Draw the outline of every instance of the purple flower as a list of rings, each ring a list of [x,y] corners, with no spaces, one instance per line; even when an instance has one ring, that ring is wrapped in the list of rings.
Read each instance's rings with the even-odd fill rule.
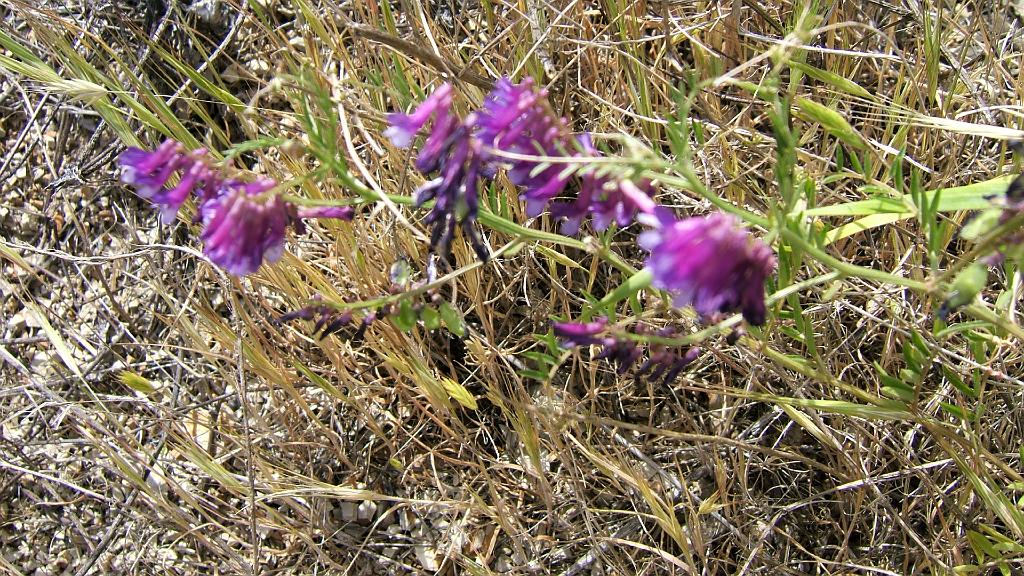
[[[296,216],[303,219],[310,218],[332,218],[350,221],[354,218],[355,210],[352,206],[317,206],[297,209]]]
[[[622,331],[610,333],[607,324],[607,319],[603,317],[591,322],[552,322],[554,334],[561,340],[561,345],[568,348],[580,346],[598,345],[602,347],[601,351],[595,355],[593,359],[607,359],[616,364],[618,374],[624,374],[643,355],[645,348],[649,348],[649,358],[641,364],[635,376],[637,380],[645,376],[653,380],[661,379],[664,384],[669,384],[690,364],[699,356],[700,348],[692,347],[682,354],[675,348],[661,344],[645,346],[643,342]],[[661,337],[671,337],[677,334],[673,328],[666,328],[655,333]],[[635,330],[636,336],[651,333],[641,324]]]
[[[590,322],[552,322],[552,326],[555,336],[562,340],[561,345],[568,348],[580,346],[586,346],[598,344],[603,345],[610,343],[614,339],[601,338],[597,336],[604,332],[607,326],[607,318],[602,317]]]
[[[417,132],[425,127],[430,118],[434,117],[429,134],[416,160],[416,168],[425,175],[438,172],[438,176],[419,187],[413,194],[417,208],[433,199],[434,203],[424,222],[431,227],[431,249],[443,256],[448,253],[456,228],[461,227],[481,261],[489,259],[489,252],[474,225],[478,211],[479,178],[482,170],[483,157],[480,141],[472,135],[477,116],[472,114],[462,121],[450,114],[451,87],[445,83],[411,114],[389,114],[391,126],[386,132],[396,145],[408,145]]]
[[[452,89],[450,84],[445,83],[440,86],[410,114],[398,113],[392,113],[387,116],[389,127],[384,131],[384,135],[390,139],[395,146],[402,148],[410,146],[417,133],[423,128],[432,115],[438,115],[434,123],[444,123],[448,117],[452,101]]]
[[[258,271],[265,257],[270,263],[278,260],[283,252],[285,231],[289,221],[288,207],[280,196],[268,191],[277,184],[272,180],[262,179],[248,184],[235,180],[227,181],[218,195],[207,200],[200,210],[205,226],[201,236],[204,246],[203,251],[211,261],[238,277]]]
[[[570,157],[572,137],[569,133],[565,121],[554,114],[546,98],[546,90],[535,91],[532,79],[527,78],[519,84],[514,84],[507,78],[500,78],[486,99],[477,124],[477,137],[488,147],[494,150],[529,156]],[[507,159],[496,155],[491,160],[496,163],[503,162],[511,165],[508,174],[511,183],[526,188],[520,196],[526,203],[527,214],[532,217],[539,215],[547,204],[564,190],[573,173],[572,167],[562,163],[530,159]]]
[[[122,169],[121,178],[122,182],[136,187],[137,193],[160,207],[161,213],[161,221],[168,224],[173,222],[181,206],[195,190],[219,187],[219,177],[209,166],[203,149],[189,152],[184,150],[178,142],[166,139],[156,150],[149,152],[136,148],[129,148],[118,158]],[[167,188],[167,182],[172,175],[180,169],[181,175],[179,183],[171,188]]]
[[[645,265],[653,274],[653,286],[673,293],[675,306],[693,306],[700,315],[709,318],[719,313],[740,311],[748,322],[755,325],[763,324],[766,318],[764,283],[775,267],[775,258],[770,248],[738,226],[735,218],[724,213],[678,220],[667,209],[660,209],[654,214],[641,216],[640,221],[653,227],[639,236],[639,244],[651,253]]]
[[[477,126],[477,136],[489,148],[519,155],[564,158],[601,157],[600,153],[594,146],[588,133],[573,137],[568,131],[565,120],[557,117],[550,107],[544,90],[537,91],[529,77],[517,85],[502,77],[487,98]],[[651,183],[645,180],[639,184],[610,175],[598,175],[592,170],[584,171],[580,179],[580,189],[576,199],[570,202],[558,202],[552,205],[552,216],[565,219],[561,232],[571,235],[577,233],[584,216],[593,213],[595,229],[604,230],[614,221],[621,226],[629,225],[637,213],[652,213],[655,205],[650,196]],[[537,159],[505,158],[496,153],[491,162],[502,161],[510,166],[508,175],[512,183],[525,188],[520,197],[526,202],[526,214],[532,217],[539,215],[549,203],[564,191],[576,170],[572,164]]]
[[[575,235],[578,231],[584,217],[588,214],[592,214],[594,228],[602,232],[614,221],[621,227],[627,226],[638,214],[654,213],[656,205],[651,197],[652,185],[650,181],[645,179],[639,181],[639,185],[628,179],[622,179],[598,174],[593,170],[588,170],[581,175],[580,191],[575,200],[570,202],[557,202],[552,205],[551,212],[555,218],[565,218],[561,228],[562,234]],[[599,157],[600,153],[593,145],[589,134],[582,134],[577,138],[581,151],[575,155],[579,157]]]

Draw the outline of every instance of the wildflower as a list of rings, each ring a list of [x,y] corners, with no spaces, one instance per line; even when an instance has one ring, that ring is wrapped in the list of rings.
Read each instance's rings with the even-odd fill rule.
[[[201,237],[204,244],[203,251],[211,261],[235,275],[241,276],[255,272],[261,265],[264,258],[270,262],[276,262],[283,253],[285,232],[289,221],[288,207],[280,196],[269,191],[277,184],[273,180],[263,179],[248,184],[235,180],[227,181],[217,196],[208,200],[200,210],[205,224]]]
[[[353,313],[349,311],[339,311],[322,304],[313,304],[282,315],[275,320],[277,324],[283,323],[298,319],[309,320],[315,320],[314,327],[312,333],[321,340],[332,334],[340,333],[353,322]],[[320,300],[319,295],[313,300]]]
[[[735,217],[722,213],[678,221],[664,208],[654,213],[641,216],[639,221],[653,227],[639,236],[639,244],[651,253],[645,265],[653,274],[653,286],[673,292],[675,306],[692,306],[706,319],[722,313],[740,311],[748,322],[755,325],[763,324],[766,318],[764,283],[775,267],[775,258],[769,247],[738,227]]]
[[[597,158],[601,154],[593,145],[590,135],[585,133],[575,137],[569,133],[565,120],[555,115],[546,98],[546,91],[535,89],[530,78],[517,85],[502,77],[487,98],[478,123],[478,137],[490,148],[519,155],[570,158]],[[652,212],[655,205],[650,196],[650,181],[643,181],[639,186],[631,181],[587,171],[580,178],[580,190],[574,202],[555,202],[550,210],[555,218],[565,218],[561,232],[571,235],[577,233],[583,218],[588,214],[593,214],[595,229],[605,230],[613,220],[621,226],[628,225],[638,212]],[[526,215],[534,217],[565,190],[575,171],[571,165],[539,159],[512,158],[504,160],[510,167],[508,175],[512,183],[525,188],[520,197],[526,202]]]
[[[204,243],[204,253],[214,262],[237,276],[257,271],[264,258],[275,262],[282,255],[286,228],[292,225],[299,234],[304,230],[303,220],[310,218],[333,218],[352,220],[355,210],[349,206],[329,206],[297,207],[273,191],[277,184],[274,180],[264,178],[248,183],[235,179],[225,179],[221,171],[212,165],[204,149],[189,151],[173,140],[166,140],[152,152],[130,147],[120,157],[119,162],[122,167],[121,181],[136,187],[138,193],[159,206],[165,223],[172,222],[181,206],[193,193],[197,196],[198,208],[195,221],[205,226],[200,237]],[[180,182],[170,189],[166,182],[177,171],[181,172]]]
[[[641,339],[632,338],[625,333],[609,333],[607,319],[603,317],[591,322],[552,322],[554,334],[561,340],[561,346],[570,347],[596,345],[603,348],[593,359],[607,359],[616,364],[618,373],[623,374],[638,361],[643,354],[646,347],[650,353],[648,359],[641,364],[634,376],[638,380],[646,376],[653,380],[661,379],[663,384],[669,384],[689,365],[699,356],[700,348],[692,347],[682,354],[674,347],[661,344],[653,344],[645,346]],[[655,333],[661,337],[671,337],[677,333],[671,328],[666,328]],[[640,324],[635,331],[636,336],[648,333],[644,326]]]
[[[644,179],[639,182],[602,175],[590,170],[582,174],[579,194],[574,201],[553,203],[551,210],[552,216],[564,219],[561,229],[562,233],[568,235],[576,235],[584,217],[588,214],[592,214],[594,228],[602,232],[614,221],[621,227],[628,225],[638,213],[653,213],[656,206],[652,198],[651,181]],[[593,145],[589,134],[582,134],[577,139],[581,149],[577,156],[599,157],[600,153]]]
[[[413,194],[416,208],[433,199],[434,204],[424,222],[431,227],[431,246],[434,251],[446,256],[457,227],[461,226],[480,260],[487,261],[489,252],[473,225],[478,212],[479,178],[481,174],[483,157],[480,143],[472,134],[477,117],[472,114],[462,121],[450,113],[451,99],[451,87],[445,83],[429,97],[411,114],[389,114],[390,127],[384,132],[397,146],[408,146],[418,131],[422,130],[433,116],[430,132],[416,160],[416,167],[421,173],[428,174],[437,171],[439,175],[418,188]]]
[[[176,141],[166,140],[155,150],[150,152],[137,148],[129,148],[119,156],[119,163],[122,168],[121,181],[135,187],[138,194],[158,205],[161,210],[161,221],[168,224],[173,222],[181,206],[196,189],[215,189],[219,184],[219,177],[208,165],[204,150],[187,151]],[[171,188],[166,187],[168,180],[176,171],[182,171],[179,183]]]
[[[513,84],[506,76],[497,81],[494,88],[486,99],[477,124],[477,137],[487,146],[494,150],[529,156],[563,157],[568,155],[569,145],[572,141],[564,119],[557,117],[550,107],[544,90],[535,90],[532,79],[527,78],[519,84]],[[539,215],[547,204],[564,190],[572,174],[572,170],[564,164],[517,158],[509,160],[510,168],[508,174],[511,183],[526,188],[520,197],[526,202],[526,213],[532,217]],[[501,158],[493,158],[496,163]]]
[[[257,271],[263,261],[276,262],[284,252],[284,234],[290,224],[301,234],[305,229],[302,219],[307,218],[336,218],[350,221],[356,212],[351,206],[318,206],[310,208],[298,208],[274,192],[277,182],[268,178],[261,178],[248,183],[233,179],[227,181],[214,193],[200,201],[198,218],[204,225],[202,234],[203,252],[211,261],[238,277]]]
[[[439,87],[410,114],[398,113],[392,113],[387,116],[389,127],[384,131],[384,135],[390,139],[395,146],[402,148],[409,147],[417,134],[425,125],[433,115],[437,116],[436,122],[443,124],[445,119],[449,116],[452,99],[452,89],[450,84],[446,83]]]
[[[607,318],[601,317],[594,321],[582,323],[576,322],[552,322],[552,326],[555,336],[561,339],[564,347],[588,346],[597,344],[604,345],[608,343],[610,339],[602,338],[598,338],[597,335],[603,333],[607,326]]]

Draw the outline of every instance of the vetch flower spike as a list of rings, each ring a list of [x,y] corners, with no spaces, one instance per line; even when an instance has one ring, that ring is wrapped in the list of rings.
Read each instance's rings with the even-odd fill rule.
[[[185,151],[177,141],[166,140],[158,148],[151,152],[136,148],[129,148],[122,153],[118,161],[122,168],[121,181],[135,187],[138,194],[161,208],[161,221],[167,225],[173,222],[181,206],[193,192],[200,189],[208,191],[216,189],[220,183],[220,177],[209,167],[204,149]],[[180,169],[182,173],[179,183],[170,189],[166,186],[171,176]]]
[[[269,192],[277,183],[272,180],[262,179],[248,184],[233,180],[226,182],[219,196],[207,202],[216,202],[216,206],[206,206],[209,217],[201,236],[204,246],[203,251],[211,261],[235,275],[241,276],[255,272],[266,258],[269,262],[276,262],[283,254],[285,230],[289,222],[288,208],[280,196]]]
[[[608,359],[616,365],[618,374],[624,374],[637,362],[647,348],[649,352],[649,358],[641,364],[635,376],[636,380],[646,377],[652,380],[660,380],[666,385],[671,383],[684,369],[695,361],[700,353],[699,347],[691,347],[684,353],[680,353],[676,348],[660,344],[653,344],[646,346],[642,340],[633,338],[623,332],[609,329],[606,318],[602,317],[590,322],[551,322],[554,333],[560,340],[562,346],[568,348],[593,345],[602,347],[601,351],[592,357],[596,359]],[[665,328],[655,333],[660,337],[671,337],[677,334],[673,328]],[[634,329],[636,335],[650,334],[643,324]]]
[[[531,158],[503,158],[498,151],[509,152],[522,156],[538,156],[561,158],[596,158],[601,156],[587,133],[574,137],[569,131],[565,119],[556,116],[546,98],[546,91],[535,89],[532,80],[528,78],[515,85],[507,78],[501,78],[487,98],[478,123],[477,137],[494,152],[491,162],[508,164],[509,178],[514,184],[525,188],[520,198],[525,201],[527,216],[536,217],[565,190],[576,170],[572,164]],[[644,179],[637,183],[609,174],[598,175],[593,169],[581,174],[579,194],[574,201],[552,203],[551,211],[555,218],[564,218],[562,233],[572,235],[577,233],[584,216],[593,214],[595,229],[604,230],[614,221],[620,226],[627,226],[638,213],[652,213],[656,205],[651,198],[651,183]]]
[[[248,183],[237,179],[225,179],[220,169],[213,167],[204,149],[186,151],[178,141],[166,140],[152,152],[130,147],[120,157],[122,181],[135,187],[140,195],[149,199],[161,209],[161,219],[166,223],[173,222],[182,204],[195,192],[199,203],[195,221],[205,226],[200,236],[204,244],[203,251],[212,262],[239,276],[255,272],[264,260],[275,261],[282,255],[286,228],[291,224],[299,234],[304,230],[303,218],[334,218],[351,220],[355,210],[349,206],[330,206],[298,207],[282,198],[275,190],[278,182],[264,177]],[[179,169],[182,173],[178,185],[168,188],[167,181]]]
[[[411,114],[389,114],[391,126],[386,133],[396,145],[408,145],[417,132],[425,127],[430,118],[434,118],[429,134],[416,160],[416,167],[423,175],[438,171],[439,175],[418,188],[413,195],[417,208],[433,199],[434,203],[424,222],[431,227],[431,249],[443,257],[448,254],[456,228],[461,227],[480,260],[485,261],[489,258],[489,252],[474,225],[478,212],[479,181],[483,160],[480,141],[472,136],[477,116],[472,113],[462,121],[450,114],[451,87],[445,83]]]
[[[704,318],[713,318],[716,314],[740,311],[750,324],[759,325],[766,321],[764,282],[775,270],[775,257],[769,247],[739,227],[734,217],[724,213],[678,220],[667,209],[661,208],[654,214],[640,216],[639,221],[653,228],[639,235],[639,244],[651,253],[645,264],[653,276],[652,286],[672,292],[676,306],[693,306]]]

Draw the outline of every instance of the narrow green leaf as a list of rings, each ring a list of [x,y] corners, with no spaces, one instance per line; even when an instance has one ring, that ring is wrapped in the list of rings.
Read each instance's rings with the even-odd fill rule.
[[[425,306],[420,312],[420,318],[423,322],[425,327],[430,330],[438,329],[442,324],[440,315],[436,309],[430,306]]]
[[[446,328],[455,335],[460,337],[464,337],[466,332],[461,313],[453,307],[446,301],[442,301],[439,312]]]
[[[401,330],[407,332],[411,330],[416,325],[417,315],[408,299],[404,299],[400,304],[398,314],[392,316],[395,326]]]
[[[843,117],[840,113],[820,103],[804,98],[797,98],[795,103],[804,118],[815,122],[821,125],[830,133],[852,148],[863,149],[866,145],[862,137]]]

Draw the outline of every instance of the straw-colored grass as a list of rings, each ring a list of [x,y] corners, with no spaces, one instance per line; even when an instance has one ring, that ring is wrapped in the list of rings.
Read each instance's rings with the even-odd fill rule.
[[[133,11],[118,4],[0,1],[2,155],[0,217],[0,383],[0,570],[12,574],[378,574],[1014,574],[1024,571],[1021,381],[1020,274],[1010,266],[994,274],[981,298],[940,323],[935,316],[947,284],[972,248],[956,236],[967,215],[1003,191],[1017,165],[1006,143],[1020,137],[1022,24],[1013,2],[699,2],[490,0],[366,1],[143,2]],[[273,321],[318,295],[337,304],[387,297],[391,265],[404,258],[416,280],[425,274],[428,232],[405,197],[422,181],[409,156],[382,137],[385,112],[407,109],[445,79],[455,85],[459,112],[478,107],[494,79],[533,76],[576,130],[593,132],[604,148],[660,179],[658,200],[685,214],[704,214],[716,205],[742,213],[779,253],[780,270],[769,286],[770,321],[732,346],[716,331],[700,359],[670,386],[623,376],[585,350],[560,350],[548,334],[550,318],[580,318],[642,266],[636,227],[564,241],[514,228],[558,232],[548,217],[527,221],[514,187],[502,178],[485,194],[481,229],[496,257],[482,266],[460,237],[453,243],[453,277],[431,290],[444,327],[401,329],[401,319],[376,321],[361,340],[315,336],[310,323]],[[353,222],[319,222],[277,263],[239,281],[202,260],[189,213],[173,227],[160,227],[153,209],[116,182],[113,158],[128,144],[152,145],[170,137],[291,185],[289,193],[316,200],[360,200],[360,212]],[[693,316],[649,289],[614,304],[620,316],[641,313],[650,324],[694,328]]]

